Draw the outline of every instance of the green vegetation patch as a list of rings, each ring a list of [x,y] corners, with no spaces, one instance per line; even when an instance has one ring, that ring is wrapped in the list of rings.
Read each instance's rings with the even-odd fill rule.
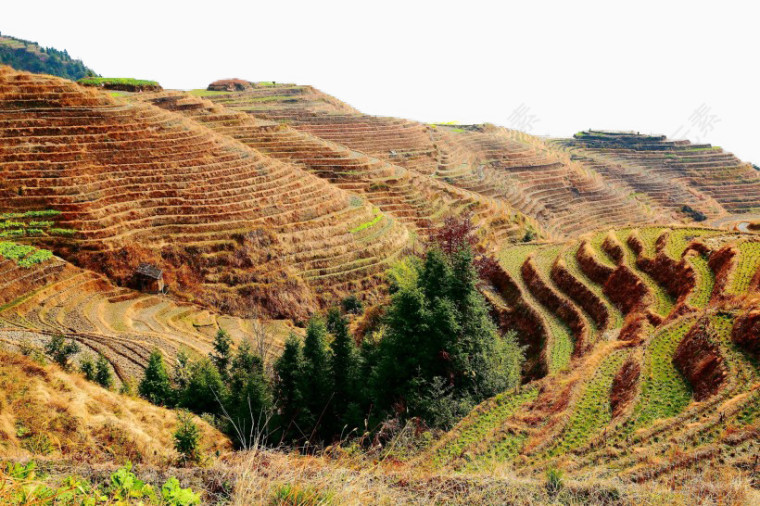
[[[569,364],[574,347],[573,340],[570,330],[564,322],[538,302],[529,292],[522,281],[521,269],[522,265],[531,253],[538,250],[540,246],[535,244],[526,244],[507,248],[502,250],[499,255],[500,264],[516,283],[523,287],[524,296],[538,312],[542,315],[550,334],[548,359],[550,372],[556,372],[565,369]]]
[[[677,260],[681,258],[689,243],[695,239],[702,237],[706,237],[723,233],[717,230],[694,228],[679,228],[671,230],[665,248],[665,253],[672,259]]]
[[[732,294],[743,294],[748,291],[752,280],[760,268],[760,242],[752,241],[748,241],[739,244],[738,264],[726,292]]]
[[[714,286],[715,280],[715,276],[712,270],[709,266],[708,261],[702,254],[688,256],[687,261],[694,271],[696,279],[696,285],[687,299],[687,303],[692,307],[700,309],[706,307],[709,302]]]
[[[383,218],[385,216],[381,213],[375,216],[371,221],[363,223],[349,231],[353,234],[360,232],[373,226],[380,222]]]
[[[575,408],[568,424],[556,444],[549,452],[549,456],[556,456],[585,445],[596,434],[612,420],[612,412],[610,404],[610,394],[613,380],[621,366],[626,355],[625,350],[617,350],[606,357],[585,389]]]
[[[120,85],[140,87],[151,86],[159,86],[158,82],[150,80],[146,80],[130,78],[114,78],[92,77],[88,77],[77,80],[77,83],[88,86],[101,86]]]
[[[695,318],[688,318],[672,324],[656,333],[650,343],[645,357],[644,372],[642,378],[641,394],[634,410],[631,429],[650,426],[655,420],[669,418],[675,416],[682,412],[691,401],[692,395],[691,387],[672,362],[673,356],[678,345],[695,322]]]
[[[13,261],[22,267],[27,268],[50,260],[53,256],[52,252],[31,246],[18,244],[11,242],[4,241],[0,243],[0,257]]]
[[[488,407],[482,411],[476,409],[459,427],[454,429],[456,437],[437,450],[434,459],[435,466],[442,466],[461,456],[469,448],[476,447],[498,428],[521,407],[534,400],[538,394],[538,388],[529,388],[519,392],[505,392],[488,401]],[[489,444],[489,453],[492,457],[497,455],[503,460],[511,454],[515,441],[506,438],[495,444]],[[518,439],[519,434],[513,435]]]

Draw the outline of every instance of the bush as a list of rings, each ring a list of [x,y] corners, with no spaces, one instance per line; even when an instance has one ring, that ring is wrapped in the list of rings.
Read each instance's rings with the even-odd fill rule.
[[[87,354],[81,361],[80,366],[80,371],[85,377],[89,381],[95,381],[96,376],[95,369],[95,365],[92,359],[91,355]]]
[[[69,361],[71,356],[74,355],[80,351],[80,347],[75,341],[71,340],[67,342],[65,337],[61,335],[54,335],[45,346],[45,351],[47,355],[61,367],[65,370],[69,370],[70,366]]]
[[[354,295],[351,295],[343,299],[342,304],[343,311],[346,313],[355,314],[361,314],[364,308],[362,302],[359,298]]]
[[[113,378],[110,364],[106,358],[101,354],[98,358],[95,364],[95,374],[94,381],[104,388],[109,389],[113,386]]]
[[[175,450],[180,454],[181,462],[198,462],[200,459],[199,444],[201,434],[200,430],[193,420],[191,414],[186,411],[182,410],[177,413],[177,427],[173,435]]]
[[[552,496],[557,496],[564,486],[564,474],[561,470],[554,468],[549,468],[546,472],[546,489],[548,494]]]

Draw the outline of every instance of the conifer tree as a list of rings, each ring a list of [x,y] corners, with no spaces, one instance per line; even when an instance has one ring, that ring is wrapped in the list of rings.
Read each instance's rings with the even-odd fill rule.
[[[151,353],[148,364],[138,388],[139,395],[156,405],[170,405],[172,398],[172,390],[161,352],[155,348]]]
[[[301,437],[301,424],[299,418],[303,410],[304,397],[301,391],[301,379],[303,375],[303,363],[302,348],[300,339],[292,333],[286,341],[283,351],[274,366],[275,376],[275,393],[277,404],[279,408],[279,425],[282,433],[280,440],[290,442]]]
[[[222,378],[226,379],[228,375],[228,370],[232,357],[232,340],[228,332],[223,329],[219,329],[215,337],[213,344],[214,351],[211,356],[212,361]]]
[[[101,354],[100,354],[95,364],[95,377],[94,379],[98,384],[107,389],[111,388],[113,384],[113,378],[110,365],[107,359]]]
[[[325,426],[323,423],[325,415],[329,413],[330,406],[333,396],[329,367],[329,357],[326,343],[327,329],[324,320],[315,316],[309,323],[303,349],[303,367],[300,381],[304,404],[304,421],[309,431],[307,437],[311,439],[315,436],[322,434]]]
[[[332,424],[333,437],[339,434],[347,424],[349,430],[354,429],[358,422],[356,416],[359,401],[357,391],[358,354],[354,340],[350,334],[347,321],[336,308],[328,313],[328,326],[334,338],[330,344],[330,366],[331,380],[333,388],[332,413],[334,419]]]

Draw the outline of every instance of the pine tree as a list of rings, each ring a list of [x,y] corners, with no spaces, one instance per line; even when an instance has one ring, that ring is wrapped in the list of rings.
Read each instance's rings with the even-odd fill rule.
[[[95,364],[95,382],[107,389],[111,388],[113,384],[113,379],[110,365],[106,358],[101,354],[100,354]]]
[[[172,390],[161,352],[156,348],[151,353],[148,364],[138,388],[138,391],[141,396],[154,404],[163,406],[171,404],[172,396]]]
[[[221,376],[226,379],[228,375],[228,370],[232,356],[232,340],[228,332],[223,329],[219,329],[215,337],[213,344],[214,351],[211,356],[211,360],[217,368]]]
[[[283,351],[274,366],[275,376],[275,393],[277,404],[279,408],[279,423],[282,434],[280,440],[290,442],[301,437],[301,424],[299,418],[303,410],[304,397],[301,388],[301,380],[303,373],[303,359],[301,342],[297,336],[291,334],[286,341]]]
[[[309,323],[303,349],[303,372],[300,383],[305,405],[304,420],[309,431],[309,439],[323,434],[324,427],[323,422],[332,401],[332,392],[329,368],[329,357],[326,343],[327,331],[325,323],[321,318],[313,317]]]
[[[265,442],[269,430],[268,423],[272,408],[272,400],[271,389],[265,374],[263,361],[252,350],[250,344],[244,340],[239,347],[231,366],[229,396],[227,402],[227,412],[230,419],[228,433],[234,434],[238,447],[249,448],[255,444]]]
[[[333,408],[331,412],[334,418],[331,429],[334,437],[343,431],[344,426],[349,425],[348,430],[355,429],[360,420],[350,419],[347,415],[350,408],[354,413],[358,410],[357,379],[358,355],[355,343],[349,332],[348,323],[338,310],[334,309],[328,313],[328,327],[333,335],[333,339],[330,345],[330,370],[334,396],[332,402]]]
[[[90,354],[86,354],[82,359],[80,363],[80,370],[88,381],[95,381],[96,374],[95,373],[95,365]]]
[[[227,388],[215,364],[208,358],[203,358],[191,364],[189,380],[187,386],[179,395],[180,405],[198,414],[208,413],[218,415],[221,411],[222,404],[227,397]]]

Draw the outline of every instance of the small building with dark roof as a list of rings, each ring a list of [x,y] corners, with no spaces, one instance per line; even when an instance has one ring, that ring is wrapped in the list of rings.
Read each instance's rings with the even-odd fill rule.
[[[137,287],[140,291],[152,293],[159,293],[163,291],[164,287],[163,273],[161,269],[151,264],[145,263],[141,263],[135,272],[134,276]]]

